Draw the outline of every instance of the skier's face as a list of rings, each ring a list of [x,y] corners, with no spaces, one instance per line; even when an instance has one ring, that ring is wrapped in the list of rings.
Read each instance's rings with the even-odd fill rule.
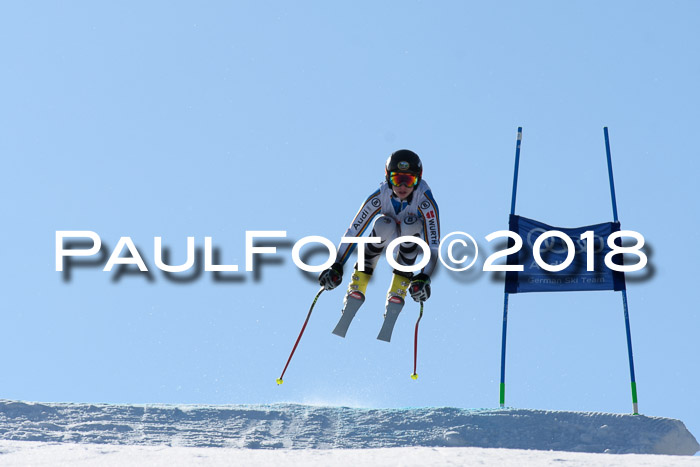
[[[399,185],[401,186],[392,186],[394,194],[401,200],[403,200],[407,198],[413,192],[414,188],[415,187],[408,187],[404,185]]]

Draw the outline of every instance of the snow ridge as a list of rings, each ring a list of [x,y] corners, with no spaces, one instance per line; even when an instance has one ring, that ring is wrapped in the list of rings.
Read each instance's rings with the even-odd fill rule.
[[[414,447],[477,447],[569,451],[578,452],[694,455],[700,446],[681,421],[665,418],[616,414],[510,409],[490,409],[472,410],[452,408],[367,409],[310,406],[295,404],[208,406],[204,405],[116,405],[108,404],[34,403],[0,400],[0,439],[55,442],[202,447],[225,447],[259,449],[312,449]]]

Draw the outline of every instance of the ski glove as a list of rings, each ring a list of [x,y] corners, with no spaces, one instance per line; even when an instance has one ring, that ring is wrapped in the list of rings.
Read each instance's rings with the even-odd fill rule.
[[[319,276],[319,284],[327,290],[331,290],[339,286],[342,282],[343,268],[341,263],[334,263],[331,267],[323,271]]]
[[[417,302],[423,302],[427,300],[430,296],[431,292],[430,283],[430,277],[426,274],[421,273],[415,276],[414,276],[409,286],[409,290],[412,298]]]

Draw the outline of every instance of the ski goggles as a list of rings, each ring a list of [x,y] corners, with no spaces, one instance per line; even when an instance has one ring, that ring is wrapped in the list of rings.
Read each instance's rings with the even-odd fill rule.
[[[404,185],[408,187],[414,187],[418,184],[419,178],[417,175],[407,173],[395,172],[389,172],[389,181],[391,185],[396,186]]]

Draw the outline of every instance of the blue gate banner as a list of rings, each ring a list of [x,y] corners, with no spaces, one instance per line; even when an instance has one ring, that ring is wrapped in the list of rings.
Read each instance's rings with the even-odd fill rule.
[[[611,270],[604,263],[605,256],[610,250],[607,239],[611,234],[620,230],[620,222],[611,222],[574,228],[554,227],[535,220],[512,214],[509,221],[509,229],[520,236],[523,241],[523,247],[516,253],[507,256],[507,265],[523,265],[523,272],[506,272],[505,293],[572,291],[609,290],[620,291],[626,289],[624,273]],[[561,231],[570,237],[575,247],[573,262],[562,271],[550,272],[540,267],[535,260],[533,254],[533,244],[542,233],[553,230]],[[562,264],[567,258],[568,248],[564,240],[557,237],[550,237],[541,244],[540,251],[542,260],[551,265]],[[587,271],[587,248],[592,248],[594,252],[594,271]],[[580,238],[586,231],[594,231],[594,241],[588,246],[588,241]],[[617,254],[612,257],[613,264],[623,264],[622,254]],[[514,246],[513,240],[509,239],[508,247]],[[620,244],[620,239],[616,239],[616,244]]]

